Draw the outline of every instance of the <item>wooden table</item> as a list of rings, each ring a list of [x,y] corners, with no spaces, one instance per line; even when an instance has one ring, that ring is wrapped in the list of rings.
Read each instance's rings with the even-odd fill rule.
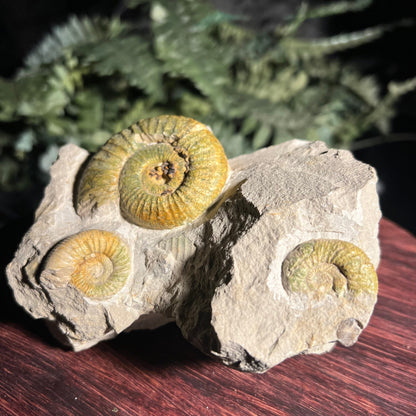
[[[3,282],[0,290],[7,295],[1,307],[0,342],[0,415],[50,416],[137,415],[404,415],[416,415],[416,238],[387,220],[382,220],[380,230],[382,261],[378,270],[380,283],[379,298],[373,317],[357,343],[348,349],[338,345],[331,353],[319,356],[300,356],[287,360],[263,375],[245,374],[226,367],[201,353],[186,342],[173,324],[154,331],[141,331],[121,335],[117,339],[102,343],[86,351],[77,353],[63,350],[51,337],[41,322],[31,320],[10,298],[12,294]]]

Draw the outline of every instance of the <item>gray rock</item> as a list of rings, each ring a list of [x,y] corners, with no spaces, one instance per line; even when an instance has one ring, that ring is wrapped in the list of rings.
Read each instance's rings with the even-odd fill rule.
[[[243,371],[263,372],[287,358],[300,353],[322,353],[330,350],[338,341],[348,346],[353,345],[369,321],[376,299],[376,292],[354,293],[348,285],[341,291],[331,286],[329,292],[313,296],[305,292],[293,293],[283,284],[282,265],[287,255],[301,243],[319,239],[347,241],[359,247],[377,268],[380,253],[377,237],[380,214],[376,189],[377,176],[373,168],[355,160],[350,152],[342,150],[329,150],[323,143],[294,140],[230,160],[231,173],[222,196],[201,219],[190,225],[164,231],[146,230],[126,222],[117,211],[101,209],[92,217],[81,220],[73,208],[73,191],[78,171],[88,156],[87,152],[73,145],[63,146],[57,161],[51,169],[51,181],[45,191],[45,196],[36,214],[35,222],[24,238],[12,262],[7,269],[8,278],[16,299],[33,317],[46,319],[59,338],[76,350],[87,348],[102,340],[111,338],[124,330],[154,328],[175,320],[186,338],[200,349]],[[93,228],[107,230],[121,236],[131,250],[133,267],[124,288],[108,300],[98,301],[87,298],[70,285],[44,284],[42,268],[45,257],[58,242],[70,235]]]

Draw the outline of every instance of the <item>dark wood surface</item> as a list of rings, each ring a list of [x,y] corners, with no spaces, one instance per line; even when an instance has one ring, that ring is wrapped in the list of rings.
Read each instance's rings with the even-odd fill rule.
[[[92,415],[347,415],[416,415],[416,238],[388,220],[382,220],[380,230],[382,260],[379,269],[379,299],[370,323],[354,346],[349,348],[338,346],[330,353],[321,356],[307,355],[289,359],[262,375],[245,374],[226,367],[202,354],[183,339],[178,329],[172,324],[154,331],[137,331],[100,344],[86,351],[76,353],[64,350],[56,344],[40,321],[32,321],[11,299],[11,293],[5,284],[1,286],[3,297],[0,330],[0,415],[50,416],[71,415],[77,416]]]

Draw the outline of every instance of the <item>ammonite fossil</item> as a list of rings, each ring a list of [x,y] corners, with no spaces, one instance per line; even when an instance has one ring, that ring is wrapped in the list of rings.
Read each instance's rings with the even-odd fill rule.
[[[105,299],[111,297],[124,287],[130,272],[130,254],[127,245],[116,235],[111,232],[93,229],[73,235],[65,239],[54,248],[47,258],[44,270],[41,275],[41,280],[48,280],[53,282],[57,287],[69,284],[88,297],[94,299]]]
[[[77,196],[77,213],[83,215],[102,205],[112,201],[118,204],[124,218],[133,223],[143,227],[155,229],[171,228],[191,222],[201,215],[218,197],[226,181],[228,173],[228,162],[221,144],[206,126],[192,119],[179,116],[161,116],[142,120],[110,138],[104,146],[96,153],[87,166],[81,178]]]
[[[377,295],[378,283],[376,272],[370,260],[362,250],[353,244],[345,241],[326,239],[318,239],[302,243],[289,253],[282,265],[282,282],[284,287],[288,292],[309,294],[318,298],[332,291],[339,295],[349,293],[356,295],[363,292]]]

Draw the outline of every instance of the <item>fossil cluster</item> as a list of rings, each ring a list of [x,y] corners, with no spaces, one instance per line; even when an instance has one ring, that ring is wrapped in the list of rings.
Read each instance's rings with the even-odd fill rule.
[[[161,116],[141,121],[115,135],[93,156],[74,145],[64,146],[51,170],[51,178],[33,225],[24,238],[7,270],[8,278],[16,299],[33,317],[46,319],[54,334],[64,343],[79,351],[127,330],[156,327],[175,320],[185,337],[203,351],[217,357],[224,363],[244,371],[263,372],[287,358],[300,353],[321,353],[330,350],[337,341],[349,346],[355,343],[371,316],[377,297],[377,276],[375,271],[380,255],[377,236],[380,213],[375,187],[377,178],[373,169],[355,160],[348,151],[328,150],[323,143],[295,140],[232,159],[228,161],[220,143],[208,127],[194,120],[178,116]]]

